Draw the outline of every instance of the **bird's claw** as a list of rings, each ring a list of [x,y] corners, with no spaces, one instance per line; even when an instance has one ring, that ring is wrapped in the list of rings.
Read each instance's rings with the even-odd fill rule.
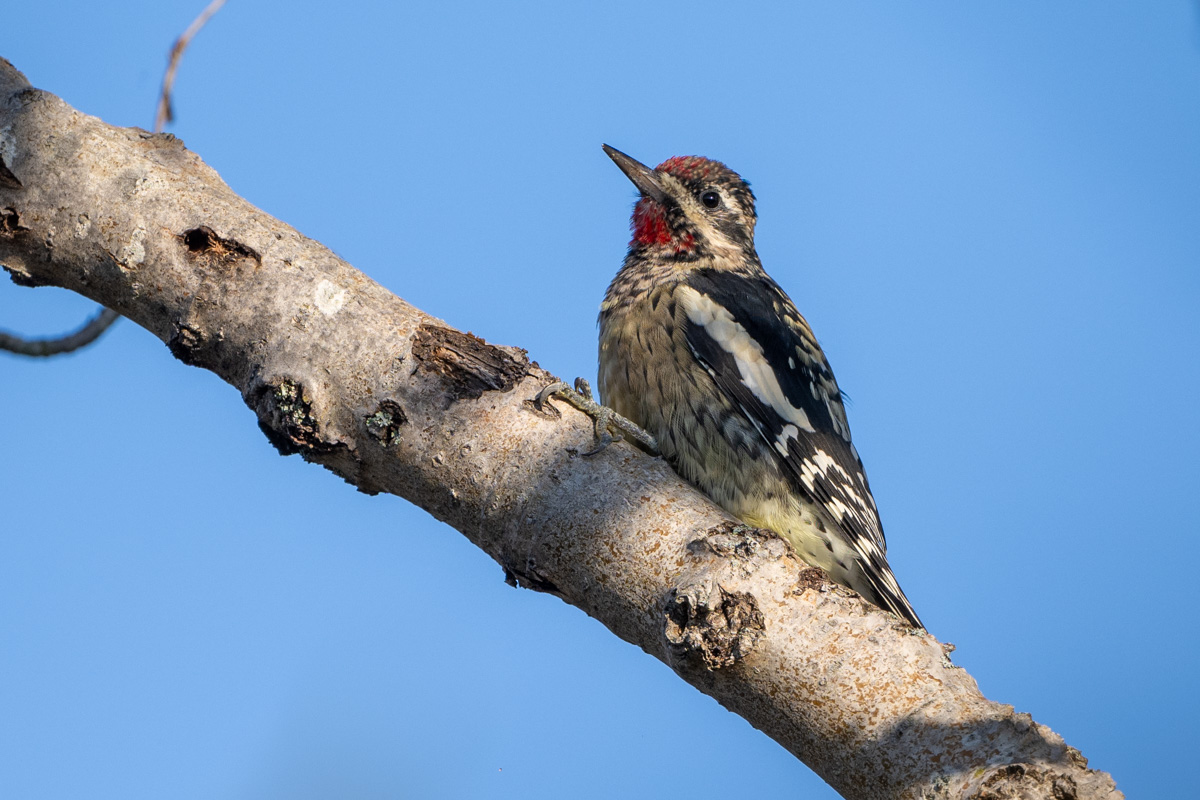
[[[537,411],[544,413],[552,412],[556,416],[561,416],[561,412],[552,404],[548,404],[547,400],[563,391],[570,391],[570,387],[564,382],[559,381],[550,384],[543,388],[533,399],[533,404]]]
[[[617,439],[628,438],[648,453],[655,455],[659,453],[656,440],[647,432],[628,419],[594,400],[589,382],[582,378],[576,378],[574,390],[562,381],[550,384],[541,390],[533,400],[534,407],[544,412],[550,398],[558,396],[593,419],[595,448],[582,454],[586,456],[596,455],[604,450]],[[555,414],[561,415],[553,405],[548,404]]]
[[[594,399],[590,384],[584,377],[577,377],[574,382],[575,390],[588,401],[593,401]]]
[[[598,413],[594,416],[593,425],[595,448],[581,454],[585,457],[595,455],[603,451],[618,438],[622,438],[618,432],[616,438],[610,433],[610,429],[613,425],[615,412],[605,406],[598,406]],[[588,399],[586,395],[583,396]]]

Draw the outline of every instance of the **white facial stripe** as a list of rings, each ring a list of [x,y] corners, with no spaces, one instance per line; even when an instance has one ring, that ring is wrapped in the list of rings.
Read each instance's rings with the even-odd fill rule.
[[[674,197],[690,222],[697,227],[701,237],[709,246],[714,256],[741,257],[742,247],[731,240],[718,228],[713,224],[708,212],[692,195],[679,179],[668,173],[658,173],[661,181],[668,187],[668,193]],[[731,203],[730,198],[726,197],[724,192],[720,192],[723,203]]]
[[[698,325],[724,350],[734,358],[743,383],[753,395],[782,418],[796,427],[795,436],[801,430],[816,432],[805,411],[792,405],[785,395],[773,370],[764,357],[762,346],[750,336],[742,325],[735,321],[729,311],[691,287],[682,287],[677,294],[691,323]],[[781,440],[786,450],[786,437],[781,435]],[[790,433],[785,427],[784,434]]]

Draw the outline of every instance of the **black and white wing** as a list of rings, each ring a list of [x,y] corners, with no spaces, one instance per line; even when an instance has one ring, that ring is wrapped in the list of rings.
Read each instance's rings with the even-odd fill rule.
[[[783,290],[766,273],[745,274],[707,269],[693,271],[676,295],[684,310],[684,332],[689,347],[733,405],[740,408],[764,441],[797,492],[824,511],[854,555],[867,585],[858,590],[874,603],[922,626],[887,563],[885,538],[860,458],[852,442],[841,394],[829,366],[808,325]]]

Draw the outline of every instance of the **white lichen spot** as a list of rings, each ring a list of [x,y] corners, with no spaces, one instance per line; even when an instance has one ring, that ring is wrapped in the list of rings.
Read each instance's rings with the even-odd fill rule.
[[[145,244],[147,233],[146,229],[140,226],[132,234],[128,243],[122,248],[119,259],[122,266],[128,269],[133,268],[144,262],[146,257]]]
[[[90,217],[86,214],[80,214],[75,228],[75,237],[81,239],[86,238],[91,228],[91,222]]]
[[[331,316],[335,314],[345,305],[348,293],[346,289],[339,287],[327,279],[323,279],[316,288],[315,303],[320,311],[327,316]]]

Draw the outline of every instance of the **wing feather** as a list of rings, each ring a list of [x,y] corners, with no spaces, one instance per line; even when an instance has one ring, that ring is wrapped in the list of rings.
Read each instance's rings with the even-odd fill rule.
[[[887,564],[885,536],[860,458],[853,445],[840,391],[827,361],[809,327],[783,290],[765,272],[754,276],[704,269],[693,271],[680,295],[685,315],[683,324],[686,342],[734,407],[740,408],[758,432],[795,489],[825,511],[859,557],[861,571],[878,596],[871,599],[920,625],[918,620]]]

